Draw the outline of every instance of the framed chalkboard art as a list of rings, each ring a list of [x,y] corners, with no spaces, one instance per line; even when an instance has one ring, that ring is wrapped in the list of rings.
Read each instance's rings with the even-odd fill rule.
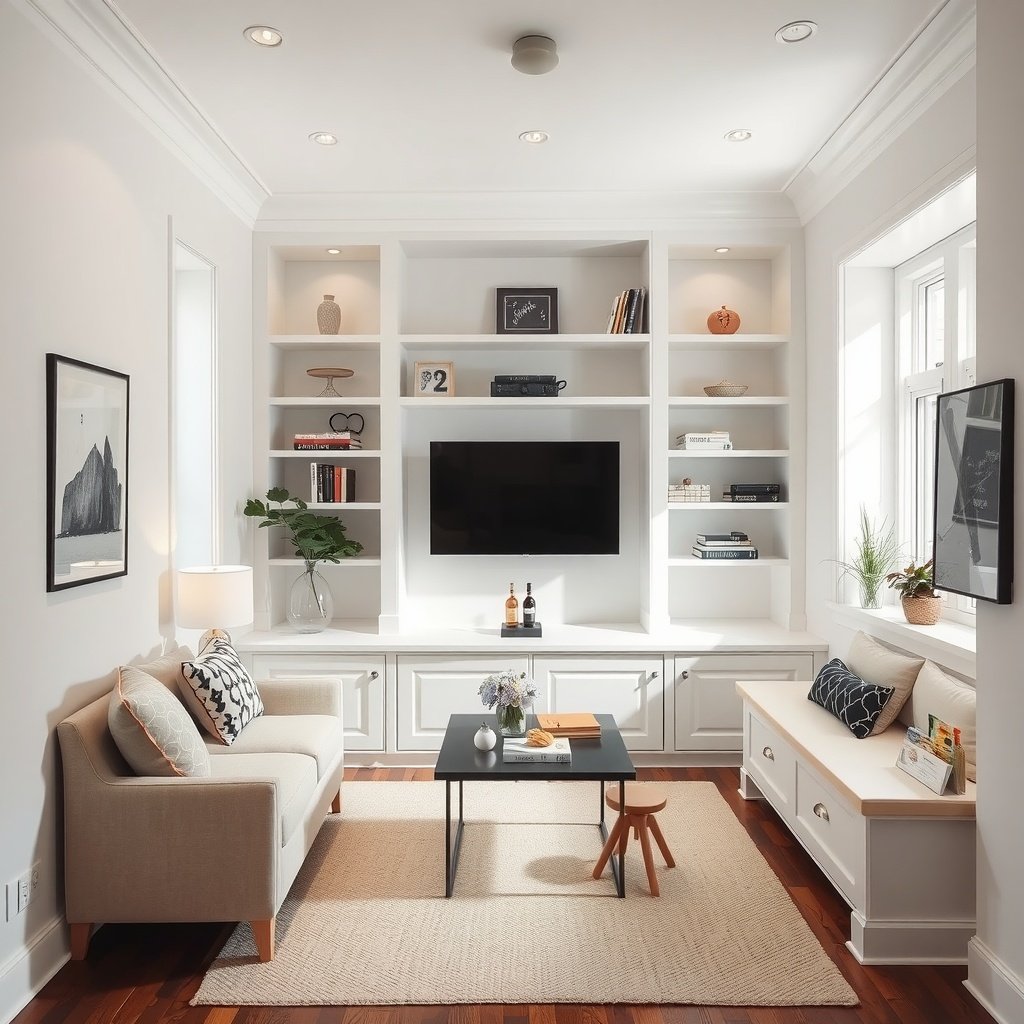
[[[1002,604],[1012,601],[1013,553],[1013,464],[1014,380],[1004,379],[938,395],[937,420],[934,522],[934,584],[935,588]]]
[[[498,334],[558,334],[558,313],[557,288],[496,288],[496,330]]]
[[[127,511],[129,377],[123,373],[52,353],[47,355],[47,592],[54,592],[128,574]]]

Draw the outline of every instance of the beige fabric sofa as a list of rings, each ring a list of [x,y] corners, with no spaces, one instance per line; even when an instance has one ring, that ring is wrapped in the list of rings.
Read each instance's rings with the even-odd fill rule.
[[[72,958],[84,959],[94,924],[108,922],[250,921],[261,961],[273,959],[275,917],[329,809],[340,813],[344,753],[340,679],[328,678],[257,682],[266,713],[249,724],[230,748],[210,738],[211,777],[136,777],[119,752],[108,729],[109,693],[67,718],[58,727],[64,779],[66,913],[71,929]],[[186,648],[140,667],[177,693],[175,681],[181,661],[192,659]]]

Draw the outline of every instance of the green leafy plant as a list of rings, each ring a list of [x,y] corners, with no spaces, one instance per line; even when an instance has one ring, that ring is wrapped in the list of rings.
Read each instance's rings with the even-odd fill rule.
[[[243,512],[248,517],[261,517],[260,528],[282,527],[288,531],[290,541],[298,555],[307,562],[328,561],[338,564],[342,558],[355,556],[364,549],[362,544],[347,537],[342,521],[335,516],[322,515],[308,510],[307,502],[291,495],[286,488],[276,487],[268,490],[265,501],[253,498],[248,499]],[[284,507],[290,502],[293,507]]]
[[[929,559],[926,563],[917,567],[913,561],[903,570],[889,573],[886,577],[889,587],[900,593],[905,598],[933,598],[937,596],[933,588],[933,560]]]
[[[859,535],[855,542],[855,554],[851,560],[837,563],[843,568],[842,576],[852,576],[859,584],[862,607],[875,608],[880,607],[880,591],[883,583],[898,564],[900,552],[895,527],[883,519],[879,522],[873,521],[862,504],[859,515]]]

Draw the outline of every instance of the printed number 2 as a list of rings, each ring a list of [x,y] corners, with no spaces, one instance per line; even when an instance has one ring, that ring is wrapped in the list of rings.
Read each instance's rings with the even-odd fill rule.
[[[433,373],[434,384],[432,390],[436,393],[443,393],[447,392],[447,372],[442,369],[436,369]]]

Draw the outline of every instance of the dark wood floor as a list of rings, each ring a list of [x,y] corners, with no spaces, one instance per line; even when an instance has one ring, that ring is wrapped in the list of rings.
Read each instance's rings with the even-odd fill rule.
[[[713,780],[788,891],[809,925],[858,995],[861,1005],[856,1008],[758,1008],[548,1005],[425,1007],[210,1008],[188,1007],[205,971],[234,925],[109,925],[94,935],[88,960],[66,965],[13,1024],[343,1024],[995,1024],[962,986],[967,968],[861,967],[843,946],[849,933],[849,909],[771,810],[763,804],[743,801],[737,793],[738,775],[735,769],[640,769],[639,776],[650,780]],[[430,769],[359,769],[346,772],[346,778],[385,781],[431,779]]]

